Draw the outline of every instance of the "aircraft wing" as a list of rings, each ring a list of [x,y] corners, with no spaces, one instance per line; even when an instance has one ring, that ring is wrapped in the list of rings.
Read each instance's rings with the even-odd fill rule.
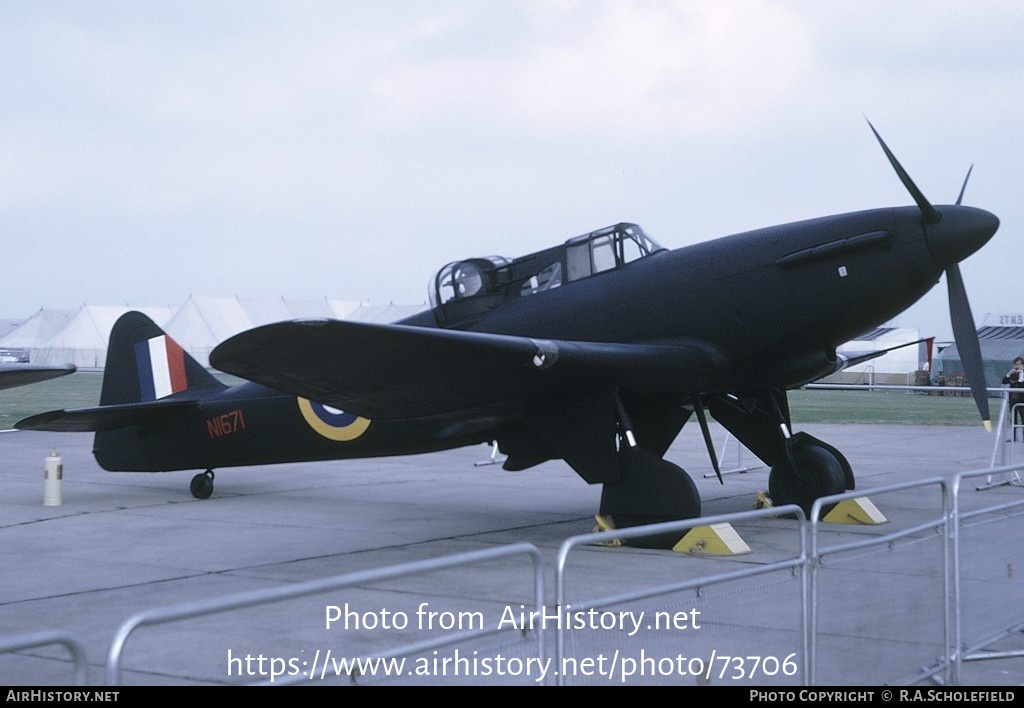
[[[60,409],[45,412],[22,419],[15,424],[15,428],[22,430],[40,430],[60,432],[88,432],[112,430],[132,425],[142,424],[172,417],[185,409],[196,407],[199,403],[195,400],[169,400],[165,401],[122,404],[67,410]]]
[[[895,350],[927,342],[931,338],[926,338],[893,346],[885,349],[860,351],[839,349],[837,353],[842,360],[843,364],[840,370],[864,363],[868,361],[885,355]]]
[[[70,364],[63,366],[49,366],[15,363],[0,363],[0,389],[12,388],[51,379],[76,372],[76,367]]]
[[[408,419],[472,410],[499,413],[523,410],[525,406],[560,393],[584,393],[598,387],[621,386],[664,392],[667,381],[678,387],[683,382],[697,386],[723,369],[722,354],[706,343],[692,340],[633,344],[566,341],[400,325],[328,320],[297,320],[258,327],[230,338],[212,350],[209,363],[219,369],[283,392],[301,396],[366,417],[384,419]]]

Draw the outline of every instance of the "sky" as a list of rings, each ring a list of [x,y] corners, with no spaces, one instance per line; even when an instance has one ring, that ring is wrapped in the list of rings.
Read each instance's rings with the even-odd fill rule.
[[[190,296],[361,299],[374,304],[426,302],[428,280],[447,262],[482,255],[520,256],[619,221],[637,222],[666,248],[679,247],[738,232],[840,212],[913,204],[869,130],[869,118],[930,202],[953,203],[971,164],[975,165],[963,203],[988,209],[1002,220],[997,236],[961,266],[977,324],[997,324],[1000,315],[1024,312],[1024,294],[1016,255],[1022,253],[1024,162],[1024,3],[929,0],[894,2],[593,0],[171,1],[2,0],[0,21],[0,318],[28,318],[41,307],[72,310],[84,304],[180,307]],[[952,339],[944,281],[891,324],[918,329],[922,336]]]

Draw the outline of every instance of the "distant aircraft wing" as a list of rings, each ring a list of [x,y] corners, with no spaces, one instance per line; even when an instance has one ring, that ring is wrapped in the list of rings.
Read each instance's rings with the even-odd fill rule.
[[[88,432],[112,430],[132,425],[138,425],[160,420],[169,419],[187,409],[198,406],[197,400],[168,400],[164,401],[112,405],[68,410],[52,410],[22,419],[15,424],[15,428],[22,430],[40,430],[62,432]]]
[[[76,372],[76,367],[70,364],[63,366],[49,366],[15,363],[0,363],[0,389],[7,389],[51,379],[70,374]]]
[[[927,342],[931,338],[926,338],[893,346],[885,349],[862,351],[846,350],[840,349],[837,353],[843,361],[843,365],[840,370],[864,363],[868,361],[885,355],[895,350]]]
[[[581,393],[597,387],[622,386],[660,392],[666,381],[690,381],[697,388],[724,369],[721,353],[706,343],[695,340],[631,344],[565,341],[400,325],[328,320],[299,320],[262,326],[233,336],[212,350],[209,362],[216,368],[275,389],[376,419],[410,419],[470,410],[500,413],[518,409],[560,393]]]

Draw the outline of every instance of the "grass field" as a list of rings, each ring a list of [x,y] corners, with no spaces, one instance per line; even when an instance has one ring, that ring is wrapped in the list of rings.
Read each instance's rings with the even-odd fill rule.
[[[934,425],[977,425],[980,420],[971,398],[956,396],[934,396],[911,392],[895,391],[799,390],[789,393],[791,413],[794,423],[892,423]],[[12,427],[15,422],[26,416],[57,408],[69,409],[96,405],[99,400],[102,377],[100,373],[78,372],[72,375],[24,387],[0,391],[0,429]],[[991,402],[993,417],[998,413],[998,398]]]
[[[98,405],[103,374],[93,373],[77,372],[71,375],[31,385],[0,391],[0,428],[9,428],[21,418],[48,410],[62,408],[67,409]]]
[[[980,425],[980,416],[971,397],[929,395],[924,393],[901,391],[812,390],[806,389],[790,392],[789,399],[793,423],[858,423],[940,425]],[[1000,401],[993,398],[990,402],[991,415],[998,415]]]

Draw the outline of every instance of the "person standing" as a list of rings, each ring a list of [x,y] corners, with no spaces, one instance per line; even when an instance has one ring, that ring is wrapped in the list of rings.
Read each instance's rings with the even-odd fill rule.
[[[1016,443],[1017,438],[1018,426],[1024,426],[1024,405],[1019,405],[1024,403],[1024,393],[1019,392],[1009,394],[1009,404],[1013,413],[1012,419],[1013,433],[1013,439]],[[1013,367],[1002,379],[1002,384],[1008,384],[1011,389],[1024,389],[1024,357],[1019,356],[1013,360]]]

